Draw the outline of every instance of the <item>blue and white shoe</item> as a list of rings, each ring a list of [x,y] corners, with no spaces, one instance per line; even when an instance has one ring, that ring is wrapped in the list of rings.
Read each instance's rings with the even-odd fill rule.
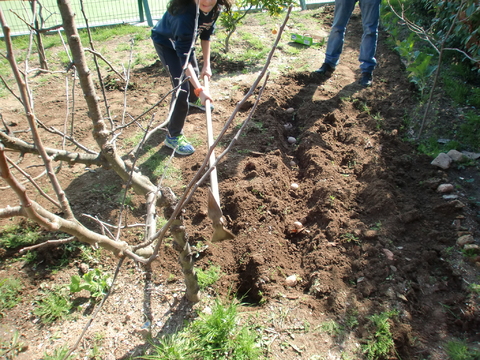
[[[174,149],[177,154],[182,155],[190,155],[194,153],[195,151],[194,147],[190,144],[183,134],[182,135],[171,137],[167,135],[164,142],[166,146],[172,149]]]

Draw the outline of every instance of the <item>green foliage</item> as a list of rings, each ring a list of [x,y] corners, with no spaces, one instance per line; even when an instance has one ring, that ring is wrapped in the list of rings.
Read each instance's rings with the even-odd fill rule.
[[[480,284],[473,283],[469,285],[469,289],[472,293],[476,293],[474,294],[480,295]]]
[[[443,152],[447,153],[449,151],[453,149],[459,149],[460,145],[457,141],[450,141],[445,144],[440,144],[435,137],[431,137],[419,143],[418,147],[418,151],[431,157],[435,158],[439,153]]]
[[[203,290],[207,287],[212,285],[217,281],[219,280],[222,275],[221,268],[222,267],[215,265],[211,265],[207,270],[197,269],[196,274],[197,274],[198,282],[201,291],[202,290]]]
[[[480,351],[478,350],[470,349],[468,345],[465,341],[456,340],[452,340],[447,343],[446,348],[448,356],[452,360],[480,360]]]
[[[443,77],[443,85],[446,93],[448,93],[454,101],[458,104],[462,105],[466,103],[470,90],[468,86],[462,81],[457,78],[453,77],[450,73],[444,73],[442,79]]]
[[[480,9],[476,0],[467,0],[464,7],[457,18],[453,30],[447,39],[446,36],[458,12],[461,0],[447,1],[425,0],[391,0],[390,2],[393,8],[398,12],[403,13],[404,17],[413,22],[424,29],[428,29],[430,37],[439,45],[445,39],[447,48],[457,48],[478,60],[480,59]],[[459,59],[464,59],[464,55],[459,52],[455,52]]]
[[[66,318],[69,314],[72,308],[72,303],[70,299],[69,293],[67,288],[63,286],[58,286],[51,289],[43,289],[35,302],[34,316],[35,315],[41,318],[42,322],[46,324],[51,323],[57,320]]]
[[[105,295],[110,287],[111,283],[110,275],[97,268],[88,272],[89,273],[84,274],[82,278],[78,275],[74,275],[71,277],[70,290],[73,293],[79,292],[83,290],[89,291],[92,299],[97,300]]]
[[[459,136],[465,144],[473,149],[480,149],[480,115],[475,113],[474,111],[468,111],[465,115],[465,122],[460,125]]]
[[[140,357],[142,359],[185,360],[189,360],[200,359],[204,360],[225,359],[234,360],[263,359],[262,350],[258,343],[258,337],[254,330],[246,325],[240,325],[238,320],[237,311],[238,303],[231,303],[228,307],[222,304],[217,299],[210,314],[201,313],[198,319],[189,324],[183,329],[175,334],[167,336],[161,339],[159,343],[155,344],[155,348],[152,354]]]
[[[236,0],[233,5],[233,8],[241,10],[231,10],[222,12],[219,19],[219,24],[225,28],[225,32],[227,33],[224,44],[224,51],[226,54],[229,50],[229,40],[232,35],[245,17],[252,9],[259,10],[266,10],[270,16],[278,16],[285,8],[298,3],[296,0]]]
[[[390,319],[398,314],[396,311],[390,311],[372,315],[368,318],[370,322],[369,325],[371,330],[371,334],[366,341],[366,343],[362,345],[362,349],[369,360],[375,360],[387,356],[394,348],[394,343],[392,334],[390,330]]]
[[[4,309],[8,309],[14,307],[20,300],[19,293],[22,287],[20,280],[13,278],[5,278],[0,280],[0,318]]]
[[[410,81],[417,85],[417,87],[421,93],[422,97],[424,95],[424,91],[427,87],[427,83],[433,73],[437,69],[437,65],[430,65],[433,56],[419,51],[414,51],[414,61],[407,66],[407,70]]]

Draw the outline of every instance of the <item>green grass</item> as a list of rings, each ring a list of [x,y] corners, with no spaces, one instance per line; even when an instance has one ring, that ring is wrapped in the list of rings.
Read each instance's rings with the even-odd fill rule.
[[[198,268],[196,271],[198,282],[201,291],[202,290],[212,285],[219,280],[222,275],[221,268],[221,267],[216,265],[212,265],[205,270]]]
[[[233,360],[264,359],[257,334],[249,325],[240,325],[238,315],[238,303],[234,302],[226,306],[222,304],[218,299],[212,307],[211,314],[201,313],[197,319],[187,325],[180,331],[172,335],[163,337],[158,343],[154,345],[154,351],[150,354],[138,358],[143,359],[186,360],[202,359],[203,360],[226,359]]]
[[[22,287],[20,280],[13,278],[5,278],[0,280],[0,317],[1,317],[3,310],[7,309],[12,308],[21,301],[19,293]]]
[[[70,355],[69,357],[65,358],[69,351],[68,345],[64,345],[62,346],[54,349],[53,353],[49,353],[45,352],[42,358],[42,360],[73,360],[75,357],[75,355]]]
[[[450,360],[480,360],[480,350],[476,350],[469,347],[465,341],[457,340],[453,340],[448,342],[446,346],[446,350]]]
[[[22,225],[14,224],[10,225],[6,225],[0,228],[0,247],[7,249],[13,249],[34,244],[40,240],[42,236],[37,225],[30,221],[25,221]]]
[[[110,26],[91,28],[91,33],[94,45],[108,60],[108,52],[119,50],[114,48],[102,48],[101,44],[109,39],[127,37],[135,40],[133,65],[148,65],[156,59],[156,55],[155,51],[144,53],[141,50],[145,48],[145,41],[148,41],[150,46],[150,28],[135,26],[126,24],[124,25]],[[58,34],[41,35],[46,52],[47,60],[50,70],[55,71],[63,70],[70,60],[67,54],[63,49],[62,41]],[[17,36],[12,38],[17,63],[21,63],[25,60],[26,52],[29,46],[27,35]],[[12,70],[6,59],[2,57],[0,60],[0,75],[4,77],[8,81],[12,82]],[[130,41],[122,40],[122,43],[116,47],[121,48],[125,53],[125,68],[127,65],[128,57],[130,46]],[[48,84],[52,77],[59,76],[54,74],[44,74],[34,80],[38,84]],[[90,41],[86,29],[80,29],[79,32],[82,43],[85,47],[90,47]],[[9,93],[2,82],[0,82],[0,97],[5,96]],[[88,66],[94,70],[94,62],[91,54],[87,54]],[[111,69],[100,59],[98,62],[103,72]],[[5,46],[5,41],[0,38],[0,47],[4,52]],[[30,58],[36,61],[37,57],[35,46],[34,51]],[[122,64],[112,64],[116,69],[121,71]],[[10,87],[15,88],[10,82]]]
[[[47,289],[43,290],[35,301],[35,305],[33,313],[40,318],[43,323],[48,324],[53,323],[54,321],[67,318],[71,311],[72,305],[68,288],[59,286],[57,286],[51,289]]]
[[[150,149],[146,155],[146,159],[141,165],[145,170],[156,178],[160,178],[162,175],[165,179],[180,183],[181,183],[182,179],[182,173],[180,169],[175,166],[174,162],[170,162],[170,155],[162,152],[158,152],[158,149]]]
[[[460,79],[454,77],[449,73],[443,73],[443,85],[444,89],[451,97],[456,103],[460,105],[464,105],[467,101],[468,96],[470,92],[470,88],[465,84],[465,82]]]

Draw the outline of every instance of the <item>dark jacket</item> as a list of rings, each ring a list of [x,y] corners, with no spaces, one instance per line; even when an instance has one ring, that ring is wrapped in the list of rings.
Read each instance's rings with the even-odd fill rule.
[[[195,35],[195,29],[196,5],[192,2],[185,10],[180,13],[173,15],[167,11],[164,15],[153,28],[151,37],[153,41],[159,44],[176,50],[178,57],[185,63],[187,53],[192,45],[193,36]],[[209,40],[214,31],[215,25],[219,12],[214,9],[206,15],[201,11],[199,13],[198,25],[200,40]]]

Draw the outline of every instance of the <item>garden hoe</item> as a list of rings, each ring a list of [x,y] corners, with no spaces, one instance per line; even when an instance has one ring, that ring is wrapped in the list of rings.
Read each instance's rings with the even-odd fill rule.
[[[223,214],[220,206],[220,202],[218,184],[217,173],[216,168],[213,168],[210,174],[210,184],[211,186],[209,190],[208,201],[208,216],[212,221],[212,225],[214,229],[211,241],[216,242],[229,239],[233,239],[234,235],[223,226]],[[210,100],[206,100],[205,107],[206,114],[208,147],[210,148],[214,143],[211,113]],[[213,150],[209,159],[209,165],[211,168],[215,161],[215,155]],[[205,88],[208,89],[208,77],[204,76],[204,82]]]

